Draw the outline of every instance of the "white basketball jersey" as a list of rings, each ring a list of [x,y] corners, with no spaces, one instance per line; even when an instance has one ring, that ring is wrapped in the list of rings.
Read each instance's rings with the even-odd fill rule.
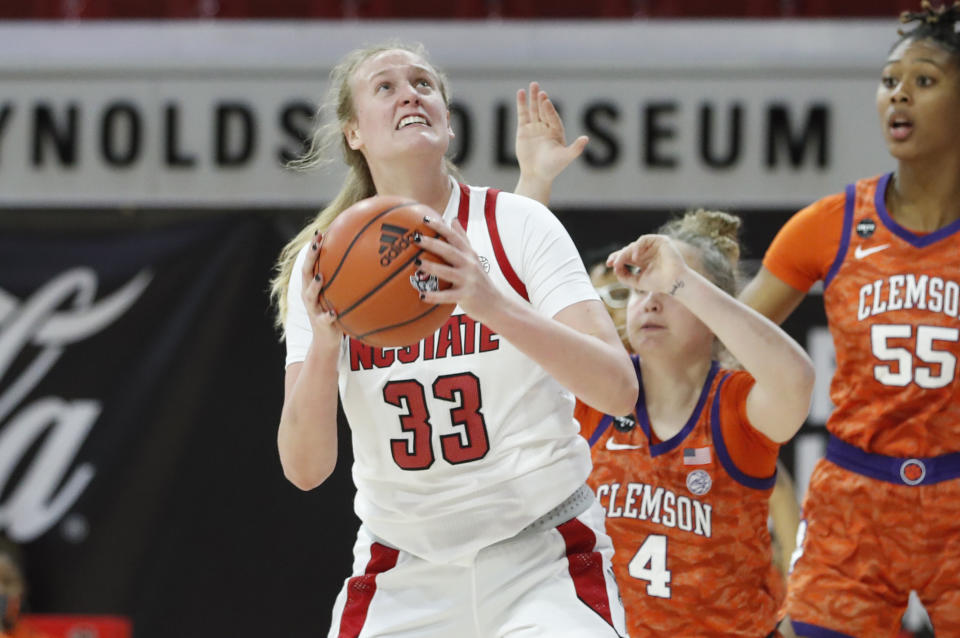
[[[393,546],[435,562],[468,562],[479,549],[514,535],[569,496],[588,476],[591,466],[588,447],[573,417],[574,397],[539,366],[505,340],[457,309],[443,328],[420,343],[404,348],[376,348],[345,338],[339,365],[339,394],[352,431],[357,514],[371,533]],[[546,319],[572,303],[597,298],[570,237],[549,211],[531,200],[510,194],[456,184],[443,219],[448,224],[458,218],[465,224],[469,241],[496,285],[507,295],[527,297]]]

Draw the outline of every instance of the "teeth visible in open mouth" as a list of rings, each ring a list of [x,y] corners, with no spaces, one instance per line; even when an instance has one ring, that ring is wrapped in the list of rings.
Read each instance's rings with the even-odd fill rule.
[[[424,117],[417,115],[412,115],[403,118],[400,122],[397,127],[399,129],[403,128],[408,125],[417,123],[426,125],[428,123]]]

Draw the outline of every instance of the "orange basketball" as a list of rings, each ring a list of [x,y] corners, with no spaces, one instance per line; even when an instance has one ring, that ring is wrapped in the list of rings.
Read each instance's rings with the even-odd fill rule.
[[[450,284],[432,277],[417,278],[415,259],[441,261],[430,253],[426,253],[415,240],[416,233],[437,238],[438,233],[422,221],[427,214],[439,220],[440,216],[428,206],[397,196],[376,196],[359,201],[339,214],[323,235],[316,268],[323,280],[320,301],[322,308],[337,312],[337,323],[345,333],[373,346],[386,347],[406,346],[418,342],[442,326],[455,308],[454,304],[430,304],[419,299],[421,290],[449,289]]]

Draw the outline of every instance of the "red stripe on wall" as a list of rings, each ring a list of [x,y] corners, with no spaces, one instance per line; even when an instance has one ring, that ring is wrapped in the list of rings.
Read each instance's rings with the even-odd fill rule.
[[[494,252],[501,270],[507,280],[511,285],[525,300],[529,301],[529,297],[524,284],[512,267],[503,248],[498,230],[496,218],[496,201],[500,190],[489,188],[486,195],[484,213]]]
[[[608,597],[601,553],[594,551],[596,544],[596,534],[586,525],[575,518],[555,528],[561,533],[566,545],[566,551],[569,564],[569,572],[573,580],[578,598],[591,608],[613,627],[612,615]]]
[[[371,546],[371,557],[366,567],[364,575],[350,578],[347,584],[347,598],[341,618],[340,627],[338,638],[357,638],[365,623],[369,607],[376,589],[376,575],[392,568],[397,564],[399,551],[374,542]]]

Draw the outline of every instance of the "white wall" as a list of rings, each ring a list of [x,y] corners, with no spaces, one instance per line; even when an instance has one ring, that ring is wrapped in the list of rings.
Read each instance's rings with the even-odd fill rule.
[[[298,175],[284,168],[280,153],[297,150],[295,130],[307,127],[307,112],[322,94],[331,64],[354,46],[397,38],[423,41],[452,81],[458,139],[454,146],[469,182],[509,187],[518,175],[511,164],[515,90],[536,78],[563,108],[569,135],[591,134],[590,156],[569,169],[553,193],[556,206],[681,206],[693,202],[729,206],[798,207],[860,176],[889,170],[872,102],[879,71],[897,28],[895,20],[862,21],[630,21],[581,23],[420,22],[204,23],[25,23],[0,25],[0,205],[198,204],[216,206],[318,205],[336,191],[339,173]],[[799,140],[806,129],[811,139],[791,160],[788,139]],[[714,160],[727,159],[711,166],[701,148],[707,138]],[[732,147],[734,113],[739,110],[740,130]],[[704,112],[713,120],[711,136],[703,131]]]

